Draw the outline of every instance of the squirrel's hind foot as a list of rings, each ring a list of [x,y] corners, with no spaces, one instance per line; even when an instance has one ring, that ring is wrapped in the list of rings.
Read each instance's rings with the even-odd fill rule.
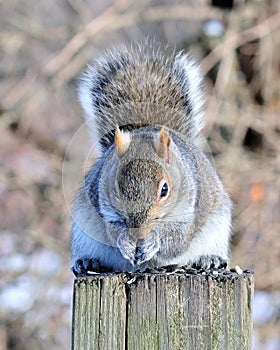
[[[71,269],[75,277],[83,277],[92,275],[94,273],[104,273],[113,272],[112,268],[105,266],[101,264],[99,259],[93,258],[84,258],[76,260],[72,268]]]
[[[202,256],[194,263],[193,263],[192,267],[199,270],[220,269],[225,269],[227,266],[227,261],[224,259],[218,256],[214,255],[209,255],[211,256]]]

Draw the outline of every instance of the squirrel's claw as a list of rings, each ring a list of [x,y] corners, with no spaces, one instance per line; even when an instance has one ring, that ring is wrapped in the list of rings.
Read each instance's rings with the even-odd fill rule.
[[[91,275],[92,272],[101,273],[110,272],[114,271],[109,267],[101,264],[99,259],[93,258],[82,258],[84,259],[79,259],[76,261],[71,269],[75,277],[81,277]]]
[[[87,274],[87,272],[90,259],[86,258],[82,258],[84,259],[80,259],[76,260],[74,264],[71,269],[76,278],[77,277],[88,275]]]
[[[214,268],[212,269],[226,268],[227,266],[227,261],[224,259],[218,256],[212,255],[208,256],[201,256],[192,266],[197,269],[208,270]]]

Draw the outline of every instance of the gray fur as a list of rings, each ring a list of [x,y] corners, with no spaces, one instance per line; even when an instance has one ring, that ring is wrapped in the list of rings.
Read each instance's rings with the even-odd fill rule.
[[[87,115],[87,122],[91,130],[94,142],[98,144],[97,151],[98,160],[87,176],[77,196],[73,213],[72,248],[72,269],[77,274],[82,274],[89,270],[130,271],[173,264],[184,265],[196,264],[204,267],[215,266],[228,261],[231,219],[231,202],[214,168],[200,148],[198,142],[203,124],[203,95],[201,91],[201,80],[197,66],[183,52],[165,59],[160,51],[135,45],[130,49],[121,48],[108,53],[84,73],[78,95]],[[116,126],[121,126],[127,135],[120,134],[125,143],[124,151],[118,152],[118,147],[114,140]],[[161,183],[168,184],[168,196],[161,198]],[[162,140],[160,139],[162,125],[166,131]]]
[[[198,137],[203,126],[203,114],[204,98],[199,69],[195,62],[182,52],[165,57],[160,49],[147,46],[134,45],[130,48],[120,47],[112,51],[108,52],[93,65],[88,67],[81,79],[78,92],[80,101],[86,113],[86,118],[94,143],[98,143],[102,137],[115,129],[116,125],[123,126],[128,124],[139,125],[165,125],[194,140]]]

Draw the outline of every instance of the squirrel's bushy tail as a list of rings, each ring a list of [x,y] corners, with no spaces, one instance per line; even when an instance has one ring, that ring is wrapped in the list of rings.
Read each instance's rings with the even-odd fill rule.
[[[149,125],[156,125],[165,126],[179,132],[185,136],[194,140],[198,137],[202,128],[203,109],[204,99],[201,86],[201,79],[198,66],[184,53],[174,54],[166,58],[162,53],[160,49],[151,44],[140,45],[134,44],[131,48],[120,47],[107,53],[93,65],[89,67],[83,75],[79,87],[79,99],[86,113],[86,120],[95,143],[99,143],[107,137],[117,126],[131,129]]]

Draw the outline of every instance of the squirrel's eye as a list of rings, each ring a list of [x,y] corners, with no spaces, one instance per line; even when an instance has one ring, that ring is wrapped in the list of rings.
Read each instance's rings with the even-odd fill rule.
[[[160,194],[160,198],[166,197],[168,193],[168,186],[166,182],[164,182],[162,186]]]
[[[158,186],[157,201],[161,201],[165,200],[168,197],[169,193],[169,186],[166,180],[164,179],[162,179],[159,184]]]

